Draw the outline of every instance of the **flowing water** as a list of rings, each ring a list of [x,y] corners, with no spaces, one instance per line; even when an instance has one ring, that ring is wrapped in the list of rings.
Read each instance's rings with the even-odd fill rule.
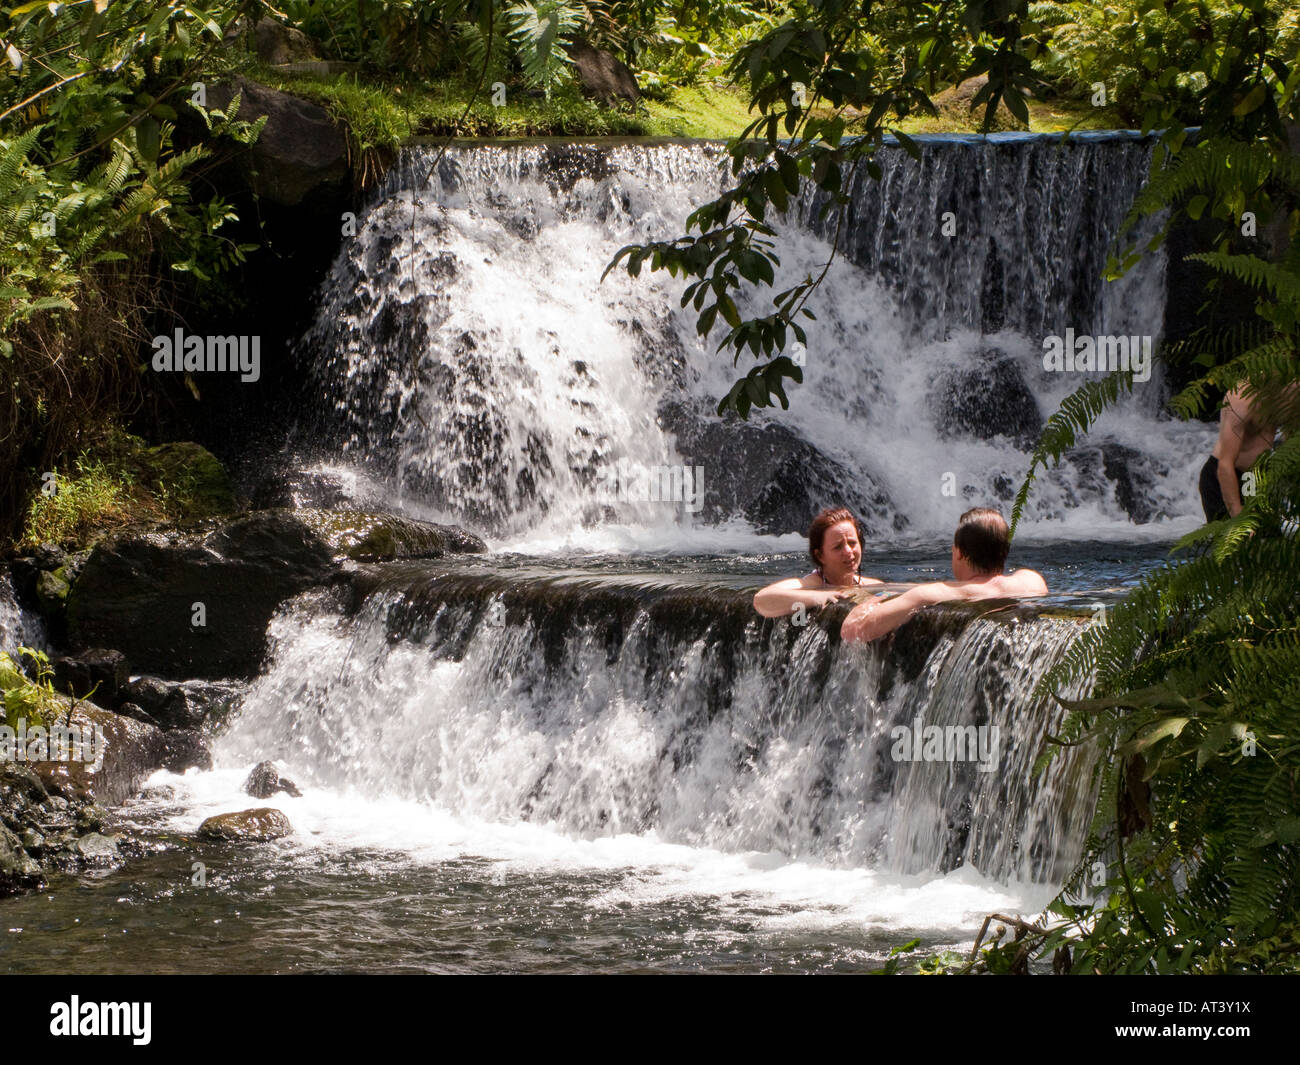
[[[1011,561],[1043,570],[1055,596],[1037,607],[932,611],[883,647],[841,647],[834,616],[800,626],[758,618],[748,603],[755,586],[807,568],[797,531],[819,505],[844,499],[860,511],[870,533],[863,570],[893,583],[942,577],[955,516],[974,503],[1009,504],[1041,421],[1081,378],[1042,369],[1046,334],[1161,335],[1165,265],[1155,256],[1118,285],[1098,282],[1110,238],[1145,171],[1148,143],[1127,135],[1058,142],[1014,137],[930,139],[920,164],[887,150],[882,182],[856,185],[843,248],[819,298],[790,411],[723,422],[710,413],[733,371],[699,339],[668,278],[599,273],[621,244],[676,235],[687,213],[721,189],[720,148],[708,144],[476,147],[406,153],[339,254],[302,347],[320,400],[293,425],[286,452],[357,502],[468,525],[489,537],[487,557],[364,567],[349,590],[307,593],[272,620],[273,651],[232,726],[214,740],[215,770],[157,777],[119,816],[156,840],[156,852],[116,872],[57,880],[46,893],[3,902],[5,966],[16,971],[583,971],[841,971],[877,968],[892,946],[915,937],[929,947],[967,943],[986,912],[1041,909],[1079,856],[1092,796],[1087,750],[1071,749],[1040,776],[1031,771],[1062,710],[1034,689],[1101,605],[1112,602],[1196,522],[1194,474],[1210,433],[1161,417],[1159,376],[1137,388],[1037,489]],[[272,757],[305,794],[271,800],[295,825],[291,838],[249,850],[196,843],[191,835],[204,816],[257,804],[239,791],[250,766]],[[780,289],[826,261],[826,234],[810,199],[783,218]],[[677,469],[672,498],[650,499],[636,471]],[[923,754],[919,740],[937,732],[942,755]]]

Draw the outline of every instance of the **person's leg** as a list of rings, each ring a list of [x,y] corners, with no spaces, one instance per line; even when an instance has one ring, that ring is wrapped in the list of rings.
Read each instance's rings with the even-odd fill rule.
[[[1218,460],[1212,455],[1207,460],[1200,473],[1199,488],[1205,516],[1207,522],[1215,521],[1228,516],[1226,505],[1218,481]]]

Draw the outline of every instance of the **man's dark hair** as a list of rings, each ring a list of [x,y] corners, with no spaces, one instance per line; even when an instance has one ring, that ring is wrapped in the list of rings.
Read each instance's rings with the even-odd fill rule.
[[[1008,527],[1001,513],[996,508],[978,507],[969,510],[961,515],[954,537],[953,543],[969,563],[981,572],[999,573],[1003,570],[1009,550],[1010,540]]]

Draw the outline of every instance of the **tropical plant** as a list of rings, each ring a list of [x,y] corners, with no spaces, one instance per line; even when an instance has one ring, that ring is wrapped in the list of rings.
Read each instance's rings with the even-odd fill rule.
[[[1202,130],[1194,142],[1176,120],[1185,102],[1176,85],[1150,105],[1165,123],[1156,172],[1129,212],[1126,233],[1141,219],[1165,212],[1168,222],[1146,247],[1158,247],[1171,225],[1191,219],[1202,227],[1203,249],[1189,255],[1215,275],[1208,288],[1230,281],[1254,303],[1252,319],[1210,316],[1161,357],[1188,362],[1201,371],[1170,403],[1182,418],[1210,413],[1226,390],[1240,389],[1264,423],[1279,427],[1284,442],[1256,462],[1240,514],[1211,523],[1180,540],[1170,563],[1157,569],[1099,626],[1088,631],[1043,683],[1050,691],[1069,679],[1095,676],[1093,696],[1073,703],[1061,743],[1094,742],[1103,753],[1098,817],[1074,886],[1094,867],[1107,869],[1105,901],[1079,907],[1063,897],[1052,908],[1065,922],[1039,931],[1034,949],[1062,953],[1060,968],[1076,971],[1295,971],[1300,965],[1300,720],[1300,443],[1300,164],[1290,146],[1286,123],[1299,119],[1297,57],[1275,53],[1264,3],[1239,5],[1243,35],[1203,61]],[[1018,519],[1038,469],[1061,456],[1132,383],[1121,373],[1078,389],[1048,421],[1014,508]],[[1119,251],[1108,270],[1115,277],[1141,254],[1132,247]],[[1015,967],[1004,947],[985,952],[994,967]]]
[[[191,184],[215,145],[251,143],[261,126],[237,120],[238,100],[225,113],[196,106],[203,86],[194,84],[223,43],[223,24],[266,5],[232,0],[204,5],[133,0],[94,0],[83,4],[28,3],[0,15],[0,48],[9,74],[0,84],[0,310],[0,517],[9,538],[18,532],[41,471],[53,471],[104,425],[138,402],[136,355],[148,317],[169,294],[150,278],[155,264],[201,282],[240,261],[249,249],[218,232],[234,215],[220,199],[191,197]],[[184,116],[191,116],[183,139],[176,131]]]

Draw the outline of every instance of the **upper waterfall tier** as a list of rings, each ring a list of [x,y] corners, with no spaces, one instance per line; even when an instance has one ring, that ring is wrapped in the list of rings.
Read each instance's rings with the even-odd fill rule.
[[[352,467],[384,504],[463,522],[514,544],[581,540],[609,529],[636,530],[643,540],[688,550],[692,531],[721,524],[758,533],[799,533],[820,506],[842,502],[860,512],[872,534],[945,535],[966,506],[1011,500],[1045,417],[1094,370],[1048,366],[1052,338],[1141,351],[1158,344],[1163,329],[1165,269],[1162,254],[1150,255],[1116,284],[1099,280],[1113,238],[1148,169],[1149,143],[1120,135],[1071,141],[1042,137],[928,139],[919,163],[894,146],[881,150],[882,178],[855,177],[839,254],[812,306],[803,385],[791,387],[791,408],[723,421],[712,410],[750,358],[734,367],[679,306],[683,282],[661,275],[600,274],[621,245],[680,236],[687,214],[725,188],[728,160],[719,144],[529,145],[407,149],[343,246],[321,293],[319,315],[301,343],[320,400],[295,429],[300,460]],[[1034,490],[1028,519],[1047,535],[1109,536],[1173,518],[1175,534],[1198,513],[1194,483],[1209,431],[1160,416],[1163,384],[1155,372]],[[776,292],[820,269],[831,251],[812,196],[805,196],[781,220]],[[751,310],[766,314],[769,292]]]

